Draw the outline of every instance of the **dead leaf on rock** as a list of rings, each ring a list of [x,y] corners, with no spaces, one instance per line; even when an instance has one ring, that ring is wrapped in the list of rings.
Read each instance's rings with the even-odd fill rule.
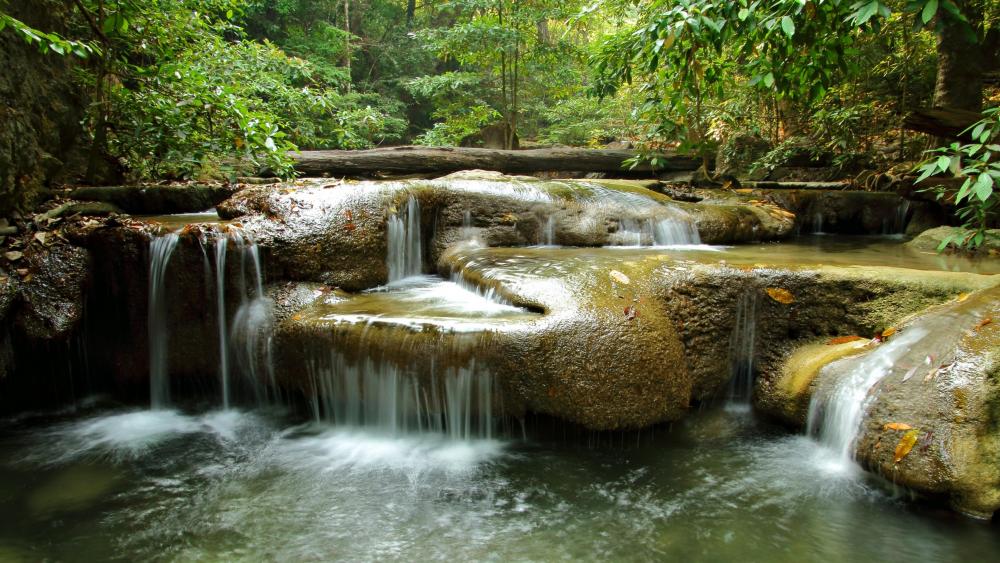
[[[636,318],[639,314],[634,306],[630,305],[624,309],[624,312],[626,320],[632,320]]]
[[[794,296],[787,290],[780,288],[767,288],[766,291],[769,297],[776,302],[783,304],[790,304],[795,301]]]
[[[957,299],[960,303],[961,302],[965,301],[971,295],[968,293],[963,292],[958,295]]]
[[[888,423],[883,426],[883,430],[911,430],[912,426],[905,423],[893,422],[892,423]]]
[[[917,441],[919,435],[919,431],[915,429],[911,429],[903,435],[896,447],[894,457],[894,463],[898,464],[900,461],[908,455]]]
[[[23,256],[23,253],[19,251],[10,251],[3,254],[7,260],[12,262],[20,260]]]
[[[915,366],[911,368],[903,375],[902,382],[905,382],[909,380],[916,372],[918,368],[919,367]]]
[[[992,317],[986,317],[978,322],[975,326],[973,330],[978,331],[984,327],[992,323],[993,321]]]
[[[883,341],[894,335],[898,330],[894,327],[890,327],[881,332],[879,336]]]
[[[838,345],[847,343],[855,341],[863,340],[867,341],[869,339],[855,335],[850,336],[845,336],[837,337],[830,339],[827,343],[827,345]]]

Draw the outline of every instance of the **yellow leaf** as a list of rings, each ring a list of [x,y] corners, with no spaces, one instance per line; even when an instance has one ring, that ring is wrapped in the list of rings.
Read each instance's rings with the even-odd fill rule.
[[[963,292],[958,295],[957,300],[960,302],[964,301],[968,298],[970,294],[968,293]]]
[[[888,423],[883,426],[883,430],[911,430],[913,427],[905,423],[893,422],[892,423]]]
[[[753,189],[749,188],[738,188],[734,190],[735,193],[739,193],[748,194],[753,192]]]
[[[621,272],[616,270],[612,270],[609,274],[611,278],[620,283],[627,285],[631,282],[628,276]]]
[[[907,431],[900,440],[895,450],[894,463],[898,463],[909,454],[916,442],[920,431],[912,429]]]
[[[794,296],[787,290],[779,288],[767,288],[766,291],[770,298],[777,302],[784,304],[790,304],[795,301]]]
[[[895,327],[890,327],[882,331],[881,335],[880,335],[883,340],[888,338],[895,334],[897,330]]]

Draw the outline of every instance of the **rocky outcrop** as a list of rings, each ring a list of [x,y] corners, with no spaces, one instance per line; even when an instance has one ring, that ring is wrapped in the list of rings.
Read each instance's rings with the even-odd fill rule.
[[[199,212],[209,209],[231,197],[239,188],[226,185],[190,184],[188,185],[110,186],[80,187],[72,191],[70,197],[77,200],[108,203],[128,213],[152,215]]]
[[[73,56],[60,56],[54,53],[42,54],[36,44],[29,44],[9,29],[0,31],[0,86],[0,217],[7,216],[15,209],[28,210],[41,198],[46,187],[56,182],[67,181],[82,175],[86,167],[87,142],[81,126],[89,102],[74,74],[74,68],[81,60]],[[71,3],[48,0],[17,0],[5,3],[4,11],[41,30],[65,34],[74,9]]]
[[[954,241],[940,250],[948,253],[955,252],[958,243],[974,235],[975,232],[956,227],[941,226],[923,231],[912,240],[907,243],[908,247],[921,252],[938,252],[943,242],[947,239]],[[979,255],[993,256],[1000,255],[1000,229],[988,229],[983,243],[978,250]]]

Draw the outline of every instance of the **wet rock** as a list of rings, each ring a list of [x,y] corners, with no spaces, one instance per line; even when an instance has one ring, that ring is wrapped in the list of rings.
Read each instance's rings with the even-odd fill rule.
[[[797,311],[795,316],[802,324],[783,327],[772,319],[761,325],[773,335],[763,338],[773,344],[762,349],[758,357],[759,375],[756,389],[755,404],[761,412],[789,425],[800,428],[806,421],[806,412],[813,389],[813,380],[823,366],[839,358],[836,347],[831,347],[829,353],[821,352],[817,345],[825,346],[835,338],[853,336],[870,339],[885,329],[897,327],[914,315],[966,292],[988,288],[996,283],[993,276],[912,270],[880,267],[823,268],[810,283],[805,276],[797,286],[791,286],[794,294],[812,295],[808,302],[813,305],[804,311]]]
[[[1000,288],[994,287],[933,309],[910,323],[914,326],[929,319],[943,318],[942,332],[931,335],[933,346],[916,350],[920,358],[927,360],[914,365],[919,369],[908,378],[897,373],[904,371],[905,366],[893,371],[879,382],[870,394],[872,398],[856,446],[856,458],[865,466],[894,482],[925,494],[946,497],[957,510],[987,519],[1000,507],[1000,326],[991,319],[1000,319]],[[901,440],[910,431],[915,439],[909,451],[899,448]],[[934,351],[943,342],[948,345],[939,355]],[[946,332],[956,334],[954,342]],[[897,430],[894,425],[906,424]]]
[[[959,241],[969,236],[973,233],[958,227],[941,226],[923,231],[912,240],[907,243],[908,247],[921,252],[937,252],[942,242],[948,237],[957,237]],[[978,252],[991,256],[1000,255],[1000,229],[989,229],[983,245]],[[947,252],[955,252],[955,247],[950,245],[942,251]]]
[[[89,279],[90,258],[86,250],[57,240],[51,247],[37,242],[30,245],[23,258],[29,274],[22,277],[21,299],[17,310],[15,322],[28,338],[43,340],[64,340],[79,326],[84,306],[85,289]]]

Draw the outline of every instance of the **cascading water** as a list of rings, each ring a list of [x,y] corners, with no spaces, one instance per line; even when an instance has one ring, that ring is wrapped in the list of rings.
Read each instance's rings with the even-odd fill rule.
[[[169,262],[179,240],[178,233],[170,233],[163,236],[152,239],[150,245],[149,295],[148,316],[148,326],[150,369],[150,395],[152,408],[157,409],[166,407],[170,400],[170,394],[167,353],[169,336],[167,326],[166,282],[165,277]]]
[[[547,218],[544,229],[543,228],[540,244],[547,246],[555,246],[556,221],[554,216],[550,214]]]
[[[225,299],[225,274],[228,239],[227,235],[222,235],[215,241],[217,314],[219,338],[219,365],[222,397],[224,410],[229,408],[229,376],[227,323]]]
[[[883,223],[882,228],[883,234],[901,234],[905,233],[910,208],[910,204],[909,200],[903,200],[897,207],[895,213],[892,217],[883,218]]]
[[[428,432],[445,435],[456,440],[492,437],[493,380],[488,371],[477,368],[474,361],[463,367],[435,370],[427,379],[389,362],[368,358],[355,363],[348,362],[342,354],[332,352],[328,361],[314,361],[310,367],[310,377],[313,384],[312,403],[315,420],[332,422],[341,426],[365,428],[393,436],[414,432]]]
[[[265,403],[268,397],[268,388],[274,388],[274,376],[271,359],[271,342],[270,331],[272,324],[271,302],[264,294],[261,261],[257,244],[239,231],[231,230],[215,240],[216,274],[216,291],[219,344],[219,372],[224,410],[230,408],[233,396],[233,383],[230,372],[235,359],[240,372],[248,382],[258,403]],[[234,244],[239,263],[237,285],[240,301],[230,325],[226,304],[226,271],[228,248],[230,244]],[[262,377],[261,362],[267,379]]]
[[[700,236],[694,224],[685,217],[667,218],[638,220],[632,219],[619,219],[619,228],[612,240],[612,246],[629,246],[633,247],[646,246],[679,246],[700,244]]]
[[[387,261],[390,283],[398,281],[407,277],[420,275],[422,271],[422,257],[420,224],[421,218],[419,202],[415,197],[409,196],[405,210],[405,216],[391,215],[388,220],[387,229],[388,246]]]
[[[869,404],[871,389],[884,378],[895,371],[907,371],[901,367],[900,360],[918,350],[917,345],[929,334],[923,328],[911,327],[874,351],[864,356],[827,392],[817,392],[812,399],[809,412],[808,433],[819,437],[820,441],[832,448],[842,459],[849,460],[854,458],[854,447],[863,418]]]
[[[751,291],[741,296],[736,309],[736,321],[730,339],[730,358],[731,366],[730,403],[736,405],[749,405],[752,395],[754,379],[754,359],[757,316],[757,292]]]

